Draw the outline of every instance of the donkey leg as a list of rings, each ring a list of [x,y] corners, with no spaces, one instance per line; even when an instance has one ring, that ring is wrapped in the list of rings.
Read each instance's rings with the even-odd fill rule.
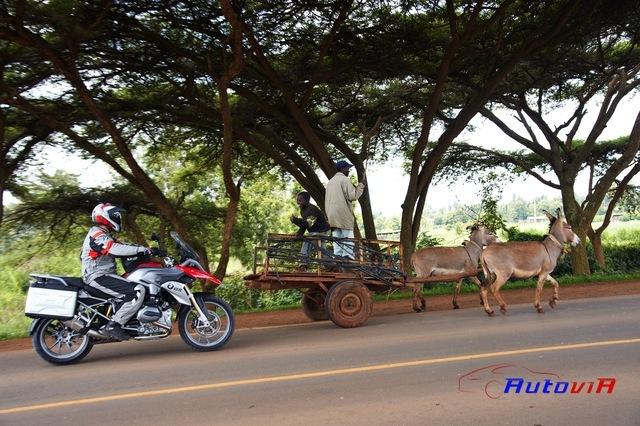
[[[423,297],[421,293],[422,292],[423,284],[417,284],[413,287],[412,298],[412,307],[415,312],[421,312],[425,310],[425,306],[426,304]]]
[[[547,281],[551,282],[554,288],[554,293],[552,297],[549,301],[549,305],[551,308],[555,308],[556,304],[556,303],[559,299],[559,284],[550,274],[547,278]]]
[[[495,314],[493,310],[490,306],[488,302],[488,291],[486,286],[482,286],[480,289],[481,298],[482,298],[485,311],[489,316],[494,316]]]
[[[479,287],[480,293],[479,291],[480,301],[480,305],[483,306],[484,304],[481,291],[482,289],[482,283],[477,277],[473,276],[468,278]]]
[[[494,316],[494,312],[490,306],[488,302],[488,294],[487,287],[484,285],[476,278],[474,282],[479,285],[480,295],[481,305],[483,305],[486,313],[490,316]]]
[[[506,314],[507,310],[507,306],[499,291],[501,287],[505,284],[509,277],[496,276],[496,280],[493,283],[490,288],[500,307],[501,314]]]
[[[455,284],[454,291],[453,299],[452,301],[453,309],[459,309],[459,305],[457,303],[457,299],[459,295],[461,286],[463,279],[461,279]]]
[[[544,313],[544,309],[540,303],[540,298],[543,287],[545,282],[547,278],[547,274],[542,274],[538,276],[538,277],[535,295],[534,307],[535,307],[538,313]]]

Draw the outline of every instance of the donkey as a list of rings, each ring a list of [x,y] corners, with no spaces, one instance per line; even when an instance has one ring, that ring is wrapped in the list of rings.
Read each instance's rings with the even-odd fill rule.
[[[494,244],[498,238],[485,226],[476,224],[468,228],[471,232],[469,239],[460,247],[427,247],[412,253],[411,262],[416,272],[417,278],[469,272],[472,281],[481,288],[481,283],[476,276],[478,269],[478,261],[484,245]],[[412,307],[417,312],[425,311],[426,303],[421,293],[424,284],[416,284],[413,290]],[[452,302],[454,309],[458,309],[457,299],[463,279],[460,279],[456,284]],[[485,309],[489,308],[485,304]]]
[[[550,281],[554,287],[554,293],[549,302],[550,307],[554,308],[558,299],[558,292],[559,284],[550,274],[554,270],[565,243],[570,243],[573,247],[580,243],[580,239],[561,216],[561,210],[557,209],[556,216],[544,211],[550,221],[549,231],[544,240],[540,241],[507,242],[493,245],[486,248],[481,255],[481,262],[486,282],[481,288],[481,294],[486,313],[491,316],[495,313],[488,305],[487,296],[487,285],[500,306],[501,313],[506,314],[506,304],[499,291],[502,286],[510,278],[529,278],[537,275],[537,285],[534,305],[538,313],[545,313],[540,303],[540,297],[545,281]]]

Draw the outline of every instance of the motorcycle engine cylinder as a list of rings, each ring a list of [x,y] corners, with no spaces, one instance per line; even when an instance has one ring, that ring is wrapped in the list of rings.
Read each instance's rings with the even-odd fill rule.
[[[160,309],[156,306],[152,305],[146,305],[139,310],[137,314],[137,318],[140,323],[146,323],[153,322],[158,320],[162,317],[162,313]]]

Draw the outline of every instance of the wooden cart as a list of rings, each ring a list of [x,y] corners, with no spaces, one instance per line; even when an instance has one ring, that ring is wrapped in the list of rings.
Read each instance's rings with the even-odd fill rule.
[[[410,288],[417,284],[456,281],[471,274],[461,274],[433,277],[409,278],[404,271],[402,265],[402,247],[398,241],[353,239],[338,239],[322,236],[306,236],[302,238],[287,234],[269,234],[266,245],[254,248],[253,273],[243,278],[249,288],[265,290],[299,289],[302,293],[302,307],[306,316],[315,321],[329,319],[337,325],[346,328],[357,327],[365,323],[372,314],[373,306],[372,293],[383,293]],[[351,247],[354,259],[343,258],[333,255],[332,244],[340,244],[347,249]],[[308,256],[301,254],[301,247],[304,242],[313,245],[312,254]]]

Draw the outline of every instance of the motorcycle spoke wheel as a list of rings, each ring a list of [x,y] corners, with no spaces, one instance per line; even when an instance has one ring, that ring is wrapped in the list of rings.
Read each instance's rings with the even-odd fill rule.
[[[193,308],[182,314],[179,319],[180,334],[185,342],[197,350],[207,351],[217,349],[225,344],[230,338],[234,330],[234,319],[233,314],[229,306],[221,300],[207,294],[202,303],[205,309],[205,313],[208,318],[208,325],[199,318],[198,311]]]
[[[56,364],[68,364],[82,359],[89,351],[92,345],[90,337],[82,334],[64,325],[60,320],[54,319],[44,320],[36,329],[34,333],[33,340],[34,348],[41,357],[47,361]]]

